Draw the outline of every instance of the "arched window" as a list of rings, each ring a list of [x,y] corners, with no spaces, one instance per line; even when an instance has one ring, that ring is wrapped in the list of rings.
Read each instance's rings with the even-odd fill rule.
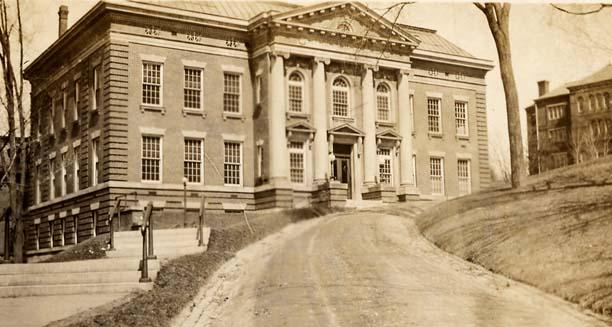
[[[334,116],[347,117],[349,116],[349,94],[350,88],[348,82],[342,77],[338,77],[333,81],[332,88],[332,100],[333,114]]]
[[[290,74],[288,81],[288,93],[289,107],[289,111],[294,112],[303,112],[304,86],[304,80],[301,74],[297,72],[294,72]]]
[[[577,98],[577,107],[578,113],[582,113],[585,108],[584,105],[584,100],[581,96]]]
[[[607,92],[605,92],[603,96],[604,100],[604,104],[603,109],[606,110],[610,110],[611,108],[610,98],[610,94]]]
[[[337,26],[337,30],[339,30],[345,32],[352,32],[352,27],[350,23],[346,21],[344,21]]]
[[[386,83],[380,83],[377,87],[376,92],[378,118],[378,120],[385,121],[389,121],[390,115],[390,90]]]
[[[597,110],[599,111],[603,111],[605,107],[603,97],[601,93],[599,93],[596,95],[597,101]]]
[[[589,111],[591,111],[591,112],[596,110],[596,100],[594,95],[589,95]]]

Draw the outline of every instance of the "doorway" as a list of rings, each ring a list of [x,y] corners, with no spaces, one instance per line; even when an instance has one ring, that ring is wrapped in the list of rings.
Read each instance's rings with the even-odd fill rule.
[[[333,178],[339,182],[347,185],[347,199],[352,199],[352,174],[351,159],[352,145],[334,144],[334,155],[335,159],[332,163],[332,174]]]

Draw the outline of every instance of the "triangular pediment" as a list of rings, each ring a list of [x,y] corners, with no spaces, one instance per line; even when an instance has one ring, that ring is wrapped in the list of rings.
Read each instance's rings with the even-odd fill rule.
[[[334,134],[352,136],[360,137],[365,135],[362,131],[351,125],[347,123],[348,124],[343,124],[331,129],[328,131],[330,134]]]
[[[389,41],[404,42],[416,45],[420,42],[417,38],[405,31],[363,4],[358,2],[334,2],[304,7],[274,16],[274,20],[306,26],[310,28],[363,37],[383,39]]]
[[[314,133],[316,130],[312,125],[307,122],[303,121],[299,121],[289,125],[285,128],[289,131],[295,132]]]
[[[395,131],[391,129],[387,129],[377,133],[377,138],[383,139],[394,140],[401,140],[402,138],[400,134]]]

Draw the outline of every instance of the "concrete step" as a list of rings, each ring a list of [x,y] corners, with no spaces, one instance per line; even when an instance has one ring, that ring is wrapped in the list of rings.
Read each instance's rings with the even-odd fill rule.
[[[78,294],[91,294],[114,293],[126,293],[137,290],[150,290],[153,286],[153,282],[145,283],[139,283],[137,280],[133,282],[113,283],[87,284],[67,284],[45,285],[10,286],[0,286],[0,298],[14,297],[35,296],[61,295]]]
[[[110,258],[91,260],[51,263],[10,264],[4,264],[0,265],[0,279],[4,275],[29,274],[54,273],[68,273],[91,272],[126,271],[137,271],[139,267],[139,258],[127,257],[114,257],[110,256]],[[156,260],[149,260],[149,269],[159,270],[159,262]],[[107,256],[112,253],[117,251],[108,251]]]
[[[158,236],[162,238],[165,237],[174,237],[191,236],[195,239],[196,232],[196,228],[183,228],[179,229],[154,229],[153,231],[154,237]],[[133,231],[126,231],[116,232],[114,235],[116,239],[126,238],[130,239],[135,238],[141,238],[142,236],[139,230]],[[209,228],[204,228],[204,234],[209,233]]]
[[[179,256],[184,255],[198,253],[206,251],[206,246],[201,247],[195,246],[187,246],[185,247],[176,247],[154,248],[154,252],[158,257],[165,258],[170,258]],[[114,258],[138,258],[142,256],[142,247],[130,249],[111,251],[107,252],[107,257]]]
[[[106,271],[104,272],[89,272],[67,273],[50,273],[34,274],[12,275],[6,275],[0,276],[0,287],[13,286],[57,285],[74,284],[105,284],[128,283],[138,281],[141,275],[140,271]],[[149,275],[153,280],[157,275],[157,269],[149,268]]]
[[[182,247],[197,246],[198,241],[194,239],[190,238],[186,238],[174,240],[157,240],[154,236],[154,248],[167,248]],[[142,249],[142,239],[137,241],[129,240],[131,241],[126,240],[116,241],[115,244],[115,249],[119,251],[137,249]]]

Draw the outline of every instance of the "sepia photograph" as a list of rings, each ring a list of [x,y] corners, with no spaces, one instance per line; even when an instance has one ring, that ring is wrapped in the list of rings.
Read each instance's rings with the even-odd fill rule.
[[[273,0],[0,0],[0,327],[150,326],[155,327],[351,327],[355,326],[480,327],[612,327],[612,1],[587,2],[351,1]]]

